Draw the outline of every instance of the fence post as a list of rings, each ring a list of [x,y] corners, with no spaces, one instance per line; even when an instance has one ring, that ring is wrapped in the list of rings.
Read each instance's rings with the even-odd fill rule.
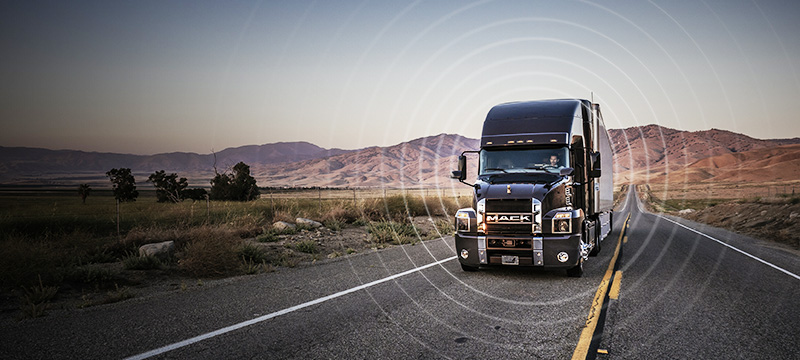
[[[119,199],[116,199],[117,220],[117,234],[119,238],[120,236],[120,203]]]

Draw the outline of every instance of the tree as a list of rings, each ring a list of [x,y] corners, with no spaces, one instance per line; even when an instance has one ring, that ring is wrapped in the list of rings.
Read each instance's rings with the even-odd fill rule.
[[[188,187],[187,179],[183,177],[179,179],[176,173],[174,173],[167,175],[163,169],[155,172],[149,176],[147,181],[153,183],[156,191],[157,202],[171,202],[176,203],[184,199],[183,191]]]
[[[233,168],[231,174],[223,173],[216,173],[215,177],[211,180],[211,188],[210,195],[211,199],[220,200],[247,201],[255,199],[261,194],[257,186],[256,181],[250,174],[250,167],[243,162],[239,162]]]
[[[80,184],[78,188],[78,193],[82,199],[83,204],[85,204],[86,200],[86,199],[89,195],[91,191],[89,184]]]
[[[114,196],[119,202],[135,201],[138,196],[138,191],[136,190],[135,179],[131,172],[131,169],[127,168],[122,168],[118,169],[114,168],[106,173],[112,183],[112,187]]]
[[[195,201],[204,200],[208,194],[206,190],[202,188],[193,188],[191,189],[186,189],[182,191],[182,195],[184,199],[190,199]]]

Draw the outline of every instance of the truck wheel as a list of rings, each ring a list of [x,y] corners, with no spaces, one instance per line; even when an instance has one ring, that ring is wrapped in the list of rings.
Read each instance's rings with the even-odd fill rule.
[[[462,271],[473,272],[478,270],[478,267],[469,266],[467,265],[461,264]]]
[[[569,269],[567,269],[567,275],[570,277],[582,277],[583,273],[583,260],[581,259],[578,264],[574,267]]]

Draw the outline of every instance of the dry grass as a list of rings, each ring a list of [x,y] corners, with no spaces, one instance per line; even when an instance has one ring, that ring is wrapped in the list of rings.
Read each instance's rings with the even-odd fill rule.
[[[240,239],[229,231],[218,230],[216,231],[210,231],[200,234],[189,241],[181,251],[177,254],[179,269],[195,277],[220,277],[233,274],[240,268],[240,260],[236,252],[237,247],[240,243]]]
[[[370,226],[373,244],[401,244],[417,241],[424,235],[434,235],[435,231],[418,235],[408,218],[421,216],[435,218],[434,225],[442,235],[452,233],[451,217],[457,209],[471,204],[471,198],[454,196],[437,191],[416,191],[415,196],[399,191],[388,191],[384,199],[382,191],[356,191],[357,198],[352,198],[353,190],[331,191],[323,190],[323,197],[294,198],[286,194],[244,203],[215,201],[209,202],[156,203],[155,197],[144,192],[136,202],[123,204],[118,225],[113,197],[100,191],[91,195],[85,206],[74,192],[38,194],[0,193],[0,288],[11,290],[42,288],[57,289],[66,284],[74,291],[98,293],[87,298],[88,305],[103,302],[94,298],[124,299],[130,296],[128,270],[158,270],[159,274],[177,272],[201,278],[268,272],[275,266],[294,267],[309,255],[326,256],[330,251],[304,243],[266,252],[264,247],[243,245],[242,239],[255,239],[259,242],[276,242],[285,234],[271,229],[272,222],[280,220],[293,223],[298,216],[320,221],[329,229],[338,232],[352,226]],[[136,256],[141,245],[174,240],[175,251],[171,257],[157,261]],[[44,314],[45,304],[30,299],[27,312],[31,314]],[[356,249],[341,249],[336,256],[361,251]]]

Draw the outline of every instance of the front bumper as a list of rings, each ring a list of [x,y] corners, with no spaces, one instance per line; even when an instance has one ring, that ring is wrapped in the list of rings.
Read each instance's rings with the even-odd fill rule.
[[[519,266],[532,266],[548,268],[571,268],[578,265],[580,259],[581,239],[581,234],[551,235],[539,237],[529,236],[514,236],[480,235],[456,233],[455,238],[456,250],[460,262],[464,265],[472,267],[498,265],[503,265],[503,256],[517,256]],[[559,254],[567,256],[567,260],[563,262],[559,260]],[[462,250],[466,250],[467,258],[462,257]],[[513,243],[516,247],[505,246]]]

